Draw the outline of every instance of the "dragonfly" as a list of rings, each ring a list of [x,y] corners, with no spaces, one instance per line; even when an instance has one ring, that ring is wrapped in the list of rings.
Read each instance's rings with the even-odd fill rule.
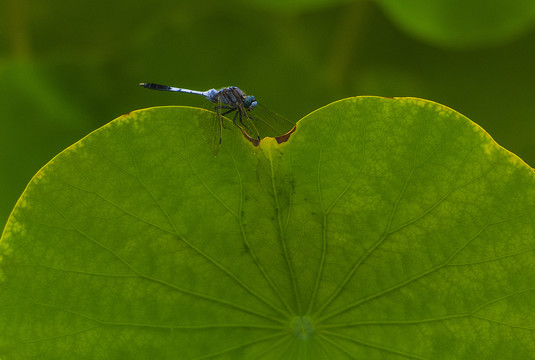
[[[295,124],[280,115],[270,111],[259,103],[254,96],[248,95],[238,87],[233,86],[227,87],[217,90],[213,88],[206,91],[199,91],[163,85],[151,83],[140,83],[140,86],[153,90],[176,92],[198,95],[202,96],[213,104],[213,116],[203,116],[199,119],[199,123],[203,136],[209,145],[214,156],[217,156],[221,143],[223,124],[224,118],[230,119],[234,125],[241,129],[244,134],[249,140],[255,144],[259,143],[260,139],[267,136],[272,137],[277,137],[285,134],[291,131]]]

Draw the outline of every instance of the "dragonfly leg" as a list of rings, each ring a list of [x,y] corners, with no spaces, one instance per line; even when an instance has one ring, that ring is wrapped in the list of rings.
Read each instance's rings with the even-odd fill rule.
[[[227,114],[232,113],[234,111],[236,111],[236,108],[229,107],[223,106],[217,106],[214,108],[218,110],[223,109],[228,109],[228,110],[222,113],[221,113],[218,111],[215,112],[222,116],[223,116]]]
[[[247,115],[246,116],[252,121],[256,121],[258,120],[254,117]],[[257,136],[258,134],[257,138],[260,142],[260,136],[258,133]],[[254,123],[253,126],[254,128]],[[255,128],[256,130],[256,127]]]
[[[239,119],[240,123],[243,127],[245,130],[249,131],[249,127],[243,122],[242,113],[240,110],[239,115]]]
[[[242,112],[240,111],[238,111],[235,115],[233,120],[234,124],[241,128],[246,130],[248,131],[249,129],[247,125],[242,121]],[[241,125],[241,127],[238,125],[237,125],[235,120],[238,115],[239,115],[239,121]]]
[[[239,113],[240,112],[236,112],[234,115],[233,119],[232,120],[235,126],[236,124],[237,126],[236,122],[236,118]]]
[[[243,116],[247,117],[251,119],[253,119],[248,116],[248,115],[244,114],[246,113],[241,111],[240,112],[239,116],[240,122],[247,130],[248,128],[248,127],[243,121]]]

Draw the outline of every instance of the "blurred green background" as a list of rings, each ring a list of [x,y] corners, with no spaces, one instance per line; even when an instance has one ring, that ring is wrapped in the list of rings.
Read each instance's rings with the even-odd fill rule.
[[[4,224],[17,199],[32,176],[56,154],[92,131],[124,113],[141,108],[163,105],[201,105],[200,100],[193,96],[145,90],[138,86],[138,82],[154,82],[200,90],[235,85],[253,94],[269,108],[295,121],[312,111],[335,100],[355,95],[412,96],[433,100],[457,110],[485,128],[500,144],[518,155],[531,165],[535,165],[535,145],[531,139],[535,129],[535,69],[535,0],[486,1],[476,0],[387,0],[365,1],[294,0],[112,1],[93,0],[67,1],[2,0],[0,30],[0,228]]]

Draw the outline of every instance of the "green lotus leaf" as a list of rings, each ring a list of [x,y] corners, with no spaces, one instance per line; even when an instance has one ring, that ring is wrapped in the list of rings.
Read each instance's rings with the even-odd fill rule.
[[[116,119],[60,153],[34,176],[12,213],[0,241],[0,359],[394,359],[480,359],[529,358],[535,350],[534,334],[535,276],[535,179],[532,169],[515,156],[497,145],[487,133],[459,113],[432,102],[411,98],[356,97],[336,102],[307,115],[288,138],[266,138],[256,147],[234,125],[224,129],[221,150],[215,158],[201,135],[197,120],[209,112],[185,107],[163,107],[136,111]]]

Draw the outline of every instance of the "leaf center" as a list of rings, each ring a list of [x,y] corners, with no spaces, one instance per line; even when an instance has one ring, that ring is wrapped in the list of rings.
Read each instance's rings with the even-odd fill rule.
[[[298,316],[293,318],[291,322],[291,328],[294,335],[298,338],[302,340],[306,340],[310,338],[311,334],[314,333],[314,326],[309,316]]]

